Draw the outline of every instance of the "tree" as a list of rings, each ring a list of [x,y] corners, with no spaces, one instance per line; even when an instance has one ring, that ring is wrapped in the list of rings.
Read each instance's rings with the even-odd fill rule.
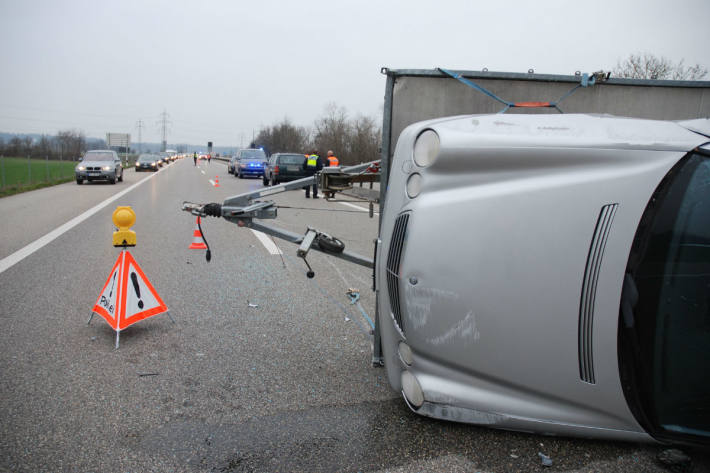
[[[66,157],[72,160],[81,156],[81,155],[86,149],[86,139],[83,133],[77,130],[64,130],[58,132],[56,137],[60,148],[60,156]]]
[[[350,138],[350,145],[351,155],[348,162],[342,164],[357,164],[361,162],[367,162],[379,159],[379,154],[381,138],[381,131],[374,119],[364,116],[359,116],[352,124],[352,134]]]
[[[314,125],[314,132],[313,143],[316,149],[324,156],[328,150],[333,150],[335,154],[344,162],[348,162],[350,157],[349,140],[351,132],[351,126],[348,120],[347,112],[344,107],[338,107],[335,103],[331,103],[325,106],[325,116],[317,120]]]
[[[683,58],[676,64],[664,57],[658,57],[650,53],[642,53],[632,54],[622,62],[618,61],[612,75],[616,77],[626,78],[647,79],[672,80],[699,80],[705,77],[708,73],[708,69],[698,64],[691,66],[685,66]]]
[[[300,127],[293,125],[286,117],[280,123],[262,128],[257,136],[255,144],[264,147],[268,154],[279,152],[305,152],[308,144],[310,133],[305,127]]]

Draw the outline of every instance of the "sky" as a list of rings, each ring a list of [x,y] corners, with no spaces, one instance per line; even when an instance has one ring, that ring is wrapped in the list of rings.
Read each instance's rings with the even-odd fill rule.
[[[610,70],[631,53],[645,52],[710,68],[710,0],[599,0],[587,3],[568,0],[502,0],[486,2],[474,0],[312,0],[290,1],[256,0],[118,0],[0,0],[0,132],[55,134],[58,130],[77,129],[91,137],[104,138],[107,132],[130,133],[132,142],[137,142],[140,122],[141,142],[161,141],[160,113],[169,116],[168,143],[198,144],[213,141],[216,146],[243,146],[263,127],[287,120],[298,126],[312,126],[330,103],[344,108],[350,117],[365,115],[380,120],[386,80],[379,69],[429,69],[440,67],[461,70],[478,70],[564,74]]]

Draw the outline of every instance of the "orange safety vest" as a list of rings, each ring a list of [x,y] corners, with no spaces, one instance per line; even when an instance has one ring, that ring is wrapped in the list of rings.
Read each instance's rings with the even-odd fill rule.
[[[339,166],[339,161],[337,157],[333,156],[328,156],[327,158],[329,162],[329,166]]]

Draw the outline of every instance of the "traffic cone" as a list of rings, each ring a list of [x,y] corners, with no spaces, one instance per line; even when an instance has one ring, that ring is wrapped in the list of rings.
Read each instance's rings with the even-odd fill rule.
[[[205,243],[199,228],[201,221],[199,215],[197,218],[195,227],[193,235],[193,241],[191,245],[190,245],[188,249],[208,249]]]
[[[215,179],[215,183],[214,187],[220,187],[219,182],[218,176],[216,176]]]

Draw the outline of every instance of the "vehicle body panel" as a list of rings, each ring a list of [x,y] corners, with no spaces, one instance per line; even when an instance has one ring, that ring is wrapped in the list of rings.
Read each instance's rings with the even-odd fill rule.
[[[617,343],[621,290],[630,248],[640,219],[653,192],[671,167],[692,149],[708,139],[672,123],[585,115],[488,115],[437,119],[408,126],[400,135],[391,165],[387,196],[382,215],[376,274],[383,355],[391,386],[401,392],[403,370],[414,374],[422,389],[425,402],[416,412],[433,417],[542,433],[650,440],[629,409],[619,379]],[[593,312],[592,354],[596,377],[594,384],[580,380],[579,342],[580,300],[591,241],[603,206],[617,205],[599,268]],[[435,130],[441,142],[437,161],[423,169],[411,159],[415,139],[425,129]],[[387,263],[397,218],[405,212],[408,220],[394,292],[389,288]],[[421,174],[421,193],[415,198],[407,197],[407,180],[413,173]],[[412,349],[414,362],[407,367],[396,350],[402,340]],[[392,312],[393,303],[401,306],[401,328]]]

